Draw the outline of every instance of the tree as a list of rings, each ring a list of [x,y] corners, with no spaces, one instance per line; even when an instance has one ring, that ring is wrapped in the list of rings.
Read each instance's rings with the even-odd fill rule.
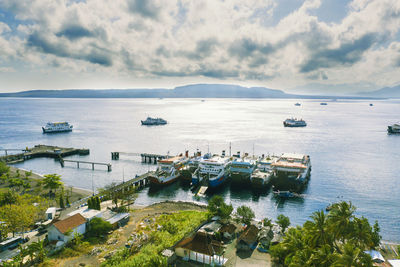
[[[222,220],[228,220],[233,210],[233,206],[230,204],[231,205],[226,204],[221,196],[217,195],[214,195],[208,202],[208,210],[211,217],[215,216],[219,216]]]
[[[272,227],[273,225],[272,224],[272,220],[269,218],[264,218],[263,221],[263,225],[266,227]]]
[[[69,207],[70,205],[70,203],[68,194],[67,192],[66,199],[66,206]]]
[[[93,202],[92,204],[93,201],[91,197],[89,199],[88,197],[87,203],[88,209],[92,209],[93,207]]]
[[[241,222],[247,225],[250,225],[251,221],[255,218],[255,215],[251,208],[247,206],[243,205],[239,207],[238,207],[236,211],[236,216],[239,218],[240,222]]]
[[[285,216],[282,214],[281,214],[277,216],[277,220],[276,222],[281,228],[281,232],[284,233],[286,229],[290,224],[290,219],[286,216]]]
[[[101,202],[99,197],[97,195],[95,198],[96,205],[95,209],[100,210],[101,210]]]
[[[61,194],[60,193],[59,202],[60,208],[63,209],[65,208],[63,195]]]
[[[10,167],[7,166],[4,162],[0,162],[0,176],[4,174],[5,174],[9,173]]]
[[[108,222],[101,218],[97,217],[94,218],[89,221],[89,228],[88,235],[91,236],[98,237],[104,235],[106,235],[111,229],[112,231],[112,225]]]
[[[0,199],[0,206],[7,205],[11,205],[16,203],[18,198],[18,194],[14,191],[9,189],[7,192],[1,194]]]
[[[44,175],[44,179],[40,182],[44,185],[44,188],[49,189],[49,198],[53,189],[56,191],[59,188],[63,186],[63,182],[61,182],[61,176],[56,174],[47,174],[49,175]]]

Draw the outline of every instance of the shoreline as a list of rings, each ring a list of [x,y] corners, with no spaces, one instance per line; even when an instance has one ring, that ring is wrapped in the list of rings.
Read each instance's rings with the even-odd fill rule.
[[[64,187],[65,191],[70,191],[71,193],[71,201],[75,201],[86,197],[92,195],[92,191],[87,189],[72,186],[65,184],[64,183]],[[44,175],[36,172],[31,171],[33,172],[29,178],[37,182],[43,179],[44,179]],[[26,172],[32,172],[29,170],[27,170],[23,168],[18,168],[10,165],[6,165],[10,167],[10,173],[14,173],[18,170],[19,170],[25,173]]]

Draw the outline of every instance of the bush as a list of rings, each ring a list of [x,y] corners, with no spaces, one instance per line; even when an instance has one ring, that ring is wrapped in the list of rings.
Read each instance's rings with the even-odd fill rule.
[[[99,237],[103,235],[106,235],[111,229],[112,231],[112,225],[108,222],[104,220],[101,218],[95,217],[97,218],[93,218],[89,223],[89,227],[88,236],[95,237]]]

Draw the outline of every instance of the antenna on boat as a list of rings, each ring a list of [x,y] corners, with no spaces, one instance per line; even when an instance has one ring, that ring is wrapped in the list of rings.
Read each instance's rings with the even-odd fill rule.
[[[230,141],[229,148],[229,157],[231,157],[231,143]]]
[[[254,142],[253,144],[253,159],[254,157]]]

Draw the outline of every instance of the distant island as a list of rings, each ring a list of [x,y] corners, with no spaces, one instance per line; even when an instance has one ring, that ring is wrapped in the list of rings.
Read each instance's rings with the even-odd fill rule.
[[[400,98],[400,85],[396,85],[398,86],[390,87],[385,87],[381,89],[369,92],[361,92],[357,95],[370,97],[389,98]]]
[[[173,89],[101,89],[77,89],[55,90],[34,90],[11,93],[0,93],[0,97],[20,97],[43,98],[289,98],[312,99],[335,99],[339,98],[346,99],[363,99],[380,98],[380,96],[358,95],[360,96],[333,96],[311,95],[288,94],[281,90],[272,89],[263,87],[245,87],[237,85],[221,84],[195,84],[177,87]]]

